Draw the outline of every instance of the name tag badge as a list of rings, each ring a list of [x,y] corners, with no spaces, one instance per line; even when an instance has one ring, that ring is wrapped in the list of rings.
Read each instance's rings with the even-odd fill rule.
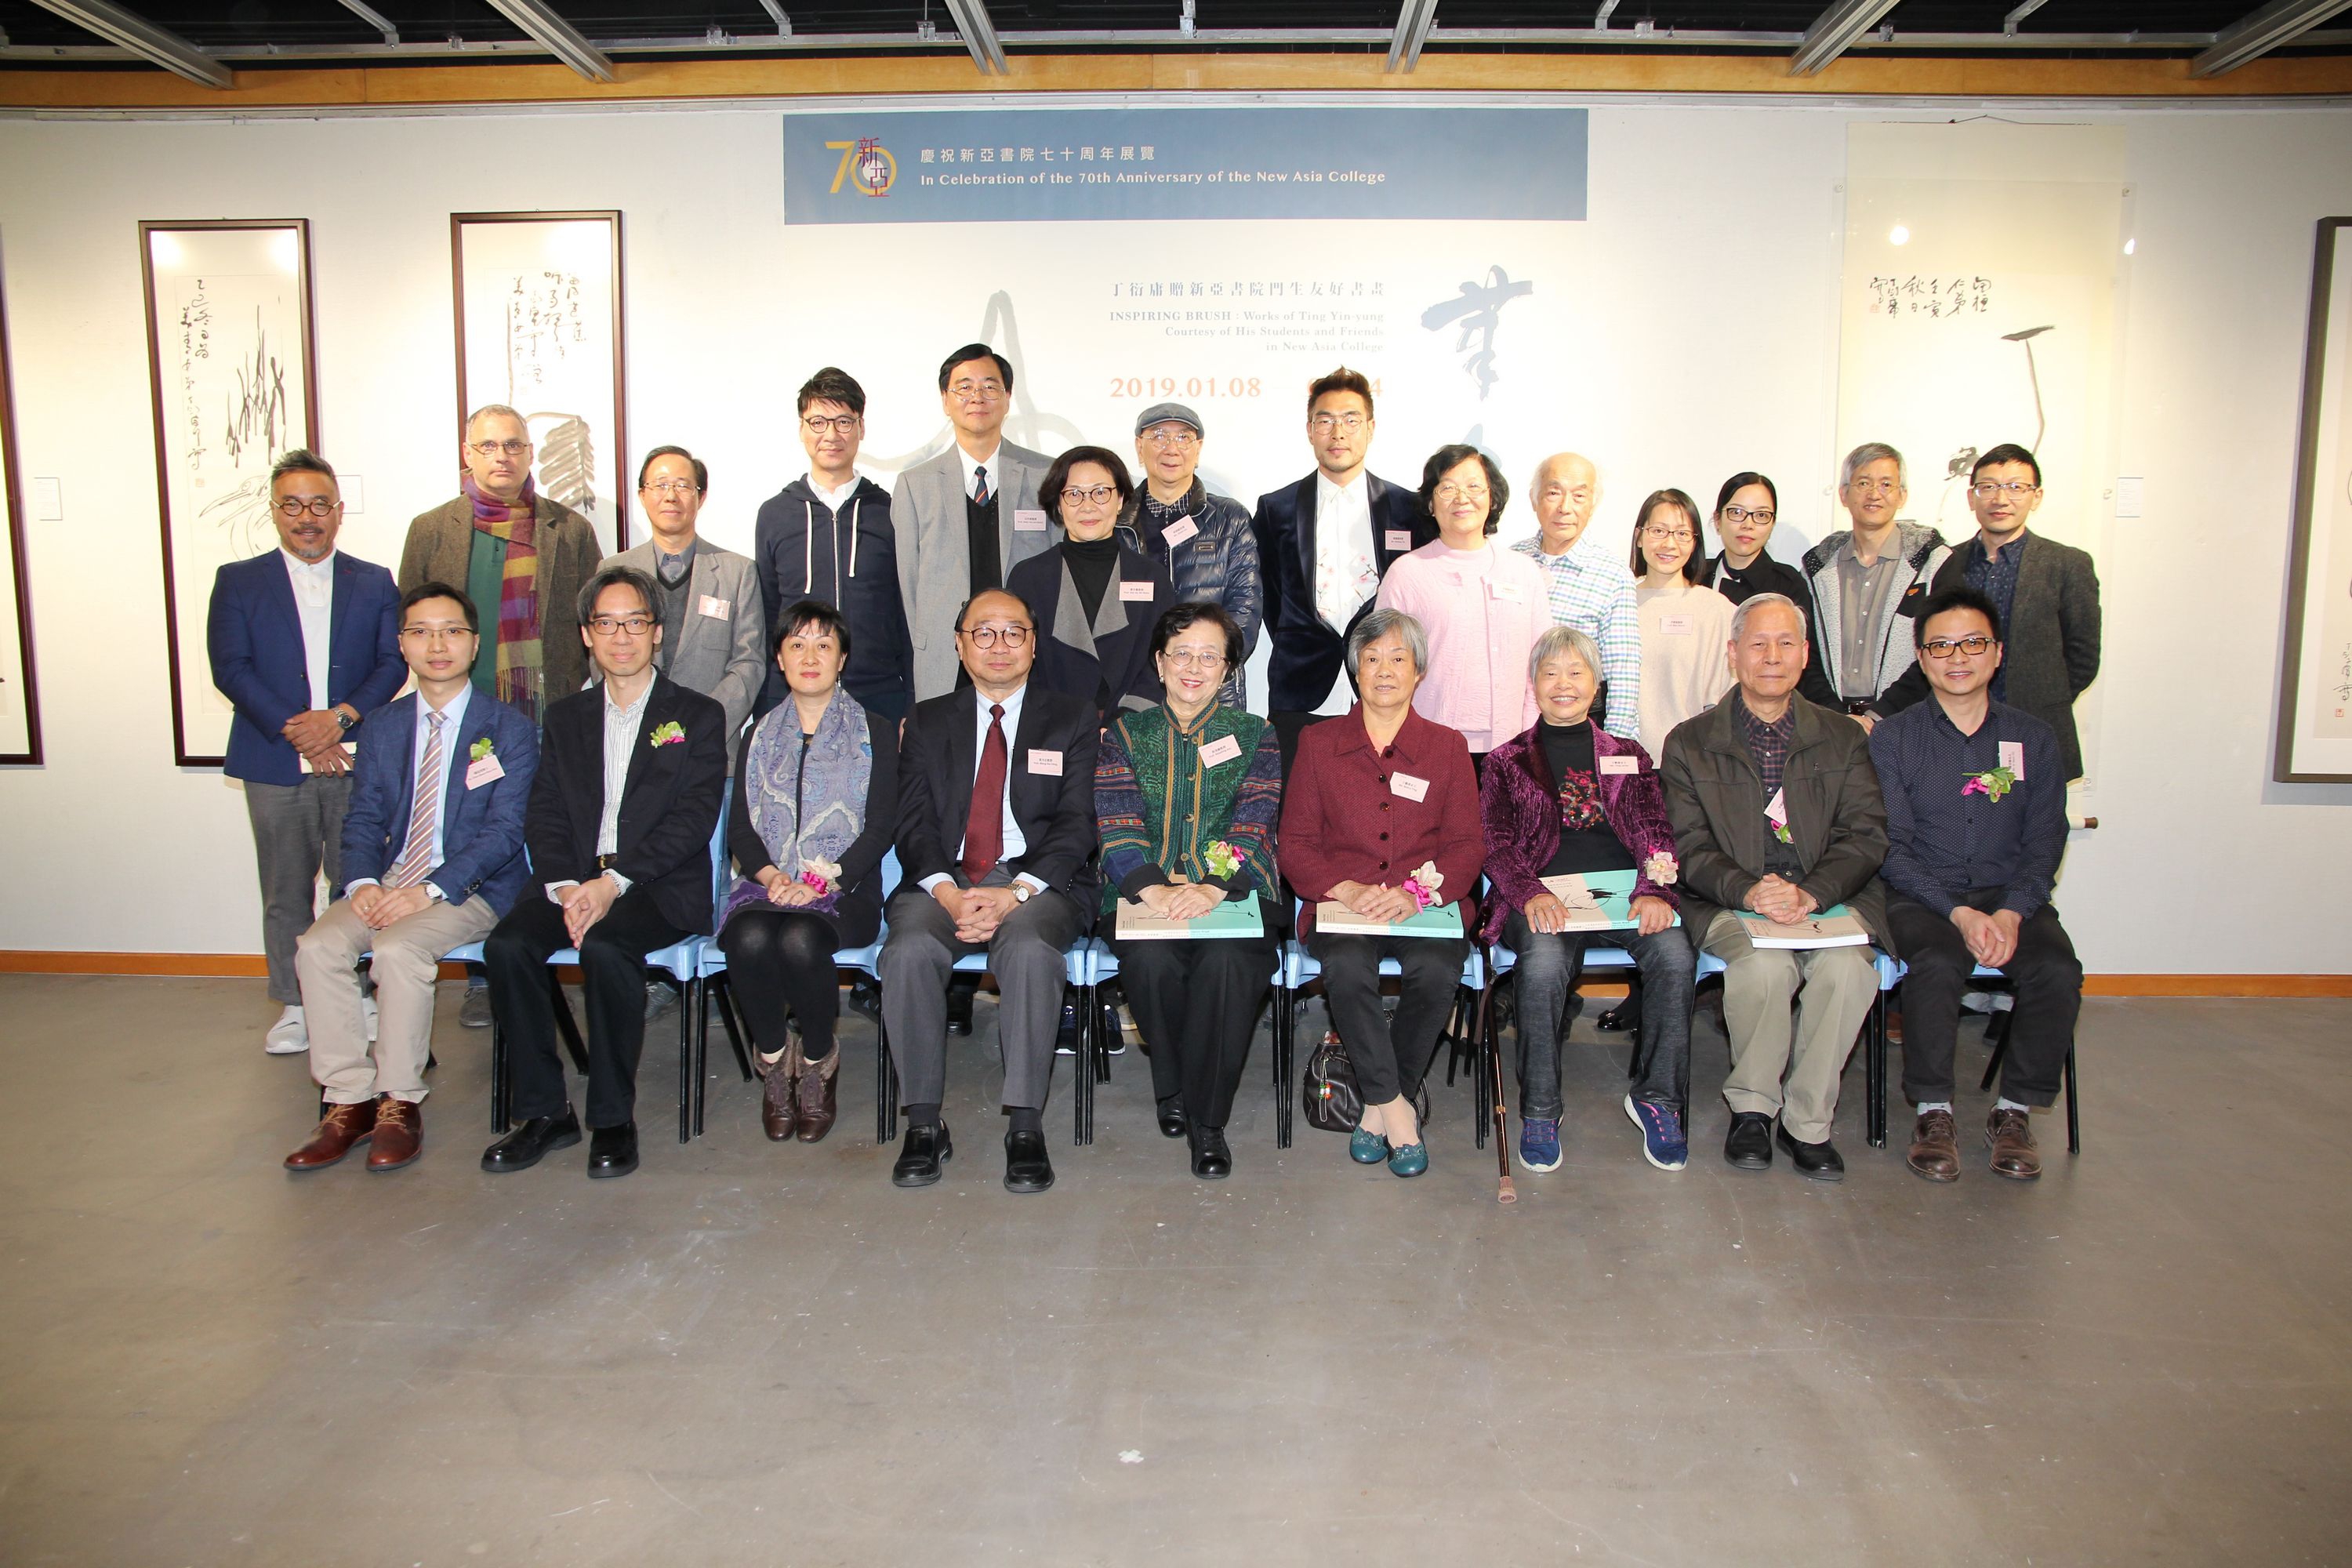
[[[1391,776],[1391,785],[1393,793],[1408,800],[1418,803],[1425,800],[1430,785],[1427,780],[1401,773],[1393,773]]]
[[[1386,548],[1391,552],[1409,552],[1413,549],[1410,530],[1390,529],[1385,531]]]
[[[1636,758],[1625,755],[1602,755],[1596,758],[1598,772],[1603,775],[1636,775],[1640,766]]]
[[[1498,601],[1517,602],[1523,597],[1517,584],[1508,584],[1489,578],[1488,586],[1492,597]]]
[[[1034,775],[1061,776],[1063,773],[1063,753],[1058,750],[1031,749],[1028,753],[1028,771]]]
[[[701,595],[698,601],[698,613],[704,616],[719,619],[727,619],[730,612],[730,601],[709,595]]]
[[[1658,624],[1660,632],[1665,635],[1689,636],[1694,633],[1694,617],[1689,615],[1671,615],[1661,616]]]
[[[1776,791],[1764,808],[1768,820],[1777,826],[1786,826],[1788,819],[1784,788]]]
[[[2000,742],[1998,745],[1999,765],[2009,770],[2016,780],[2021,781],[2027,776],[2022,743],[2018,742]]]
[[[1193,538],[1199,531],[1198,525],[1192,516],[1186,515],[1163,529],[1163,540],[1171,549]]]
[[[1241,749],[1237,737],[1228,734],[1202,747],[1200,752],[1202,764],[1213,767],[1234,761],[1241,756]]]
[[[1013,515],[1013,527],[1016,531],[1045,531],[1048,526],[1046,514],[1042,509],[1015,509]]]
[[[470,791],[504,777],[505,773],[502,764],[494,752],[484,756],[471,763],[466,773],[466,787]]]
[[[1123,580],[1119,585],[1119,598],[1121,602],[1149,602],[1153,596],[1153,584],[1148,581],[1129,582]]]

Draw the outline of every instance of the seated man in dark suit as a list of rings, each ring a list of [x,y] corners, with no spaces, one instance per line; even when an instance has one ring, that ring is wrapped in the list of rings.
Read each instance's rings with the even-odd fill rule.
[[[402,596],[400,644],[418,689],[388,704],[363,728],[341,837],[342,896],[299,939],[297,958],[310,1042],[310,1064],[327,1107],[311,1139],[283,1162],[289,1170],[305,1171],[337,1163],[360,1142],[373,1140],[366,1164],[372,1172],[401,1168],[421,1153],[421,1115],[439,960],[451,949],[482,940],[513,906],[530,876],[522,842],[525,806],[537,768],[538,733],[520,711],[472,689],[469,675],[479,634],[476,611],[460,588],[427,582]],[[355,964],[370,950],[381,1019],[372,1059]]]
[[[544,900],[529,891],[485,943],[493,1011],[509,1047],[515,1129],[483,1153],[483,1169],[497,1173],[522,1169],[580,1140],[580,1123],[568,1101],[545,961],[565,946],[578,948],[586,999],[592,1177],[620,1177],[637,1168],[634,1084],[644,1037],[645,955],[712,929],[711,837],[720,811],[727,770],[727,715],[719,703],[656,672],[651,662],[662,633],[656,586],[635,568],[606,566],[593,575],[578,595],[578,621],[602,683],[549,705],[525,827],[533,879],[544,886]]]
[[[887,937],[880,959],[884,1018],[910,1125],[891,1179],[903,1187],[936,1183],[952,1145],[940,1110],[944,1094],[947,984],[955,960],[983,952],[1001,985],[1000,1047],[1004,1070],[1003,1102],[1010,1113],[1004,1185],[1015,1193],[1044,1192],[1054,1181],[1041,1120],[1050,1084],[1064,978],[1063,951],[1086,929],[1097,899],[1094,781],[1099,731],[1095,705],[1031,684],[1037,626],[1028,605],[1006,591],[978,594],[957,616],[957,647],[971,687],[919,703],[908,723],[901,749],[898,853],[904,881],[887,908]]]

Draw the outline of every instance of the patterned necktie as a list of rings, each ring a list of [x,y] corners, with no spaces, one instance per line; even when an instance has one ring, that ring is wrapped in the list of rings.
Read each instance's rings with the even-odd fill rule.
[[[415,778],[411,829],[404,849],[389,879],[388,886],[395,890],[421,884],[430,868],[430,857],[438,815],[438,788],[442,754],[442,729],[446,718],[442,712],[427,710],[428,739]]]
[[[984,465],[975,465],[975,489],[973,499],[975,504],[985,507],[990,502],[991,497],[988,476]]]
[[[965,837],[961,867],[969,885],[976,885],[995,867],[1003,856],[1003,814],[1009,752],[1002,725],[1003,708],[999,704],[990,705],[992,720],[975,777]]]

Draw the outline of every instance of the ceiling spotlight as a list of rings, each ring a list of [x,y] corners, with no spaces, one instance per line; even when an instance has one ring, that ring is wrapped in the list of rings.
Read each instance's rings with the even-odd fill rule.
[[[1910,232],[1906,226],[1898,224],[1890,230],[1888,237],[1889,242],[1897,247],[1906,245],[1911,237]]]

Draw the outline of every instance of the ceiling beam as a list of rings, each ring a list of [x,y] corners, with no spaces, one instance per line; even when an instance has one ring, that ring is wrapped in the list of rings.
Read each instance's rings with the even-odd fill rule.
[[[2191,78],[2208,78],[2230,71],[2294,39],[2352,5],[2352,0],[2276,0],[2221,31],[2212,46],[2195,58],[2190,69]]]
[[[541,0],[487,0],[489,5],[561,61],[588,79],[609,83],[618,79],[611,59]]]
[[[1002,45],[986,8],[985,0],[944,0],[960,35],[982,74],[1010,74]]]
[[[1390,73],[1409,73],[1414,69],[1433,27],[1437,0],[1402,0],[1398,20],[1391,35],[1386,69]]]
[[[400,41],[397,28],[392,21],[362,0],[340,0],[345,8],[381,34],[385,44],[397,45]]]
[[[230,70],[182,37],[107,0],[34,0],[40,6],[148,61],[199,85],[226,89],[234,84]]]
[[[793,35],[793,28],[789,16],[782,9],[779,0],[758,0],[776,26],[778,38],[790,38]]]
[[[1810,26],[1790,62],[1788,73],[1792,76],[1815,75],[1875,26],[1898,0],[1835,0]]]

